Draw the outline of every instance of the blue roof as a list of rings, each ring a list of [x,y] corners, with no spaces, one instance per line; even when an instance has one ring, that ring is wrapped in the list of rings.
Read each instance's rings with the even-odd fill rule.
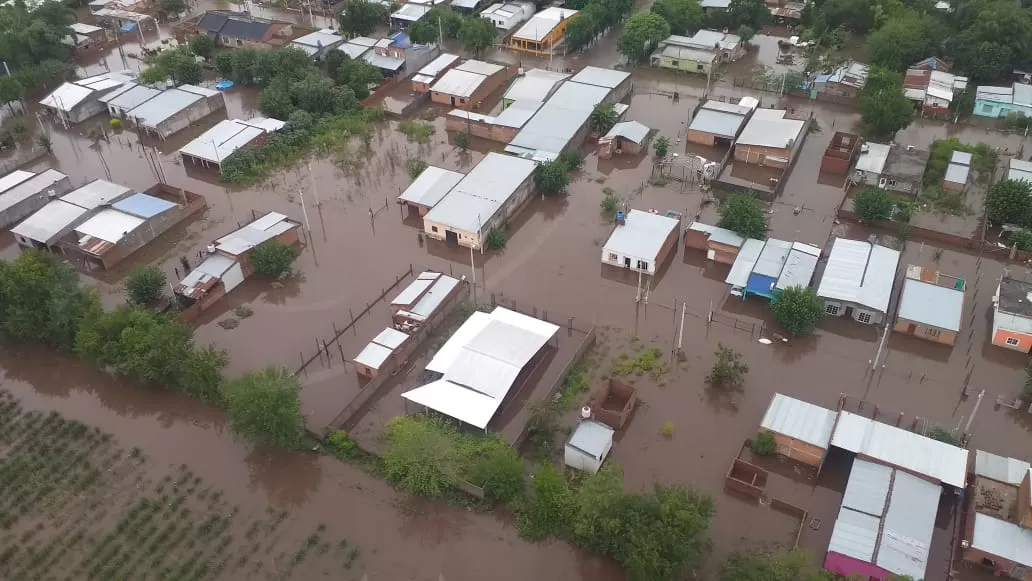
[[[397,32],[388,36],[392,41],[392,47],[397,48],[403,49],[412,47],[413,44],[408,36],[403,32]]]
[[[825,83],[830,79],[831,75],[832,74],[821,74],[823,75],[818,75],[814,77],[814,82],[819,83]]]
[[[770,298],[773,293],[773,289],[777,281],[776,278],[754,272],[749,276],[746,288],[747,292]]]
[[[120,29],[121,32],[125,33],[134,31],[136,28],[136,22],[129,22],[122,25]]]
[[[114,208],[125,213],[146,219],[156,216],[172,208],[177,207],[175,203],[142,193],[136,193],[128,197],[113,204]]]

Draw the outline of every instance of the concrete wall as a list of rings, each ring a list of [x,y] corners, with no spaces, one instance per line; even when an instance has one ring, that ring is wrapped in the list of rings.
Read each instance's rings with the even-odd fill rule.
[[[1028,353],[1032,348],[1032,335],[1029,335],[1015,331],[1000,328],[996,328],[993,333],[992,340],[993,345],[1002,347],[1024,353]],[[1015,344],[1008,344],[1006,339],[1012,339],[1018,342]]]
[[[955,332],[920,323],[902,318],[897,318],[893,328],[894,331],[898,332],[941,344],[953,345],[956,340],[957,333]]]
[[[973,115],[992,118],[1001,118],[1005,117],[1012,112],[1021,114],[1025,116],[1032,116],[1032,108],[1020,105],[995,102],[994,101],[976,100],[973,110]]]
[[[863,324],[869,324],[876,325],[882,323],[884,319],[884,314],[854,303],[824,299],[824,303],[826,308],[825,314],[831,316],[842,316],[846,315],[846,310],[850,308],[850,317],[854,320]],[[870,321],[865,323],[858,318],[863,314],[870,314]]]
[[[507,144],[513,139],[520,129],[493,124],[482,121],[474,121],[448,115],[446,118],[446,130],[456,132],[468,132],[474,136],[489,140]]]
[[[734,159],[741,162],[768,166],[771,167],[786,167],[787,161],[783,163],[770,160],[766,158],[779,158],[790,161],[792,149],[788,148],[779,148],[759,146],[741,145],[735,145],[734,150]]]
[[[685,72],[695,73],[703,75],[709,75],[712,70],[712,62],[701,62],[689,59],[674,59],[670,57],[661,55],[652,59],[653,66]]]

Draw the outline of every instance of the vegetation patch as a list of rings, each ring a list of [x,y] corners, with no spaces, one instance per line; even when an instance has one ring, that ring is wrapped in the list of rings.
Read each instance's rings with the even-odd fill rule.
[[[657,368],[657,363],[662,357],[662,351],[658,348],[650,348],[640,352],[633,358],[625,353],[621,353],[617,358],[612,367],[611,374],[618,376],[624,376],[632,374],[639,375],[643,375],[644,373],[651,372]]]
[[[398,125],[398,130],[405,134],[408,139],[417,143],[425,144],[429,142],[430,137],[434,132],[435,129],[433,125],[425,121],[409,120],[403,120]]]
[[[923,184],[930,186],[939,186],[944,179],[953,152],[957,151],[970,153],[972,157],[971,169],[978,175],[980,180],[987,180],[995,168],[998,156],[991,146],[981,143],[974,145],[963,144],[957,137],[950,137],[945,139],[934,141],[923,178]]]

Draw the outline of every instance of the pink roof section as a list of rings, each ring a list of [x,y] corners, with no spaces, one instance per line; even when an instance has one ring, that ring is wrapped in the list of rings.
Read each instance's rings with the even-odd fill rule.
[[[880,581],[890,577],[892,573],[873,564],[834,552],[828,552],[824,564],[824,569],[832,572],[838,575],[849,578],[853,576],[858,576],[864,579],[868,579],[872,578]]]

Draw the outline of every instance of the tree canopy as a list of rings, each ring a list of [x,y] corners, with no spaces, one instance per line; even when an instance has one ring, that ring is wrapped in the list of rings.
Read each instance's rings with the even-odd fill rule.
[[[214,52],[215,44],[213,38],[205,34],[199,34],[190,39],[189,44],[190,49],[194,54],[208,60]]]
[[[721,208],[721,217],[718,223],[719,227],[729,229],[744,237],[759,239],[766,239],[767,223],[766,216],[758,201],[755,197],[743,194],[731,194]]]
[[[797,550],[786,554],[738,553],[732,554],[722,566],[719,576],[719,581],[834,581],[838,578],[833,573],[814,567],[811,555]]]
[[[770,309],[773,316],[786,330],[791,335],[796,336],[810,334],[826,313],[823,301],[811,287],[799,285],[789,287],[782,290],[777,294],[770,304]]]
[[[632,63],[638,63],[645,60],[659,42],[670,35],[670,27],[661,15],[650,12],[640,12],[629,18],[617,42],[618,51]]]
[[[875,67],[870,70],[866,86],[860,91],[858,103],[861,115],[861,123],[866,134],[878,138],[891,138],[898,131],[908,126],[913,118],[914,112],[914,105],[903,93],[902,75],[887,69]]]
[[[541,163],[537,168],[535,176],[535,181],[538,188],[541,192],[547,195],[555,195],[565,191],[569,183],[569,175],[570,169],[565,164],[558,160]]]
[[[692,35],[702,27],[704,16],[699,0],[658,0],[651,6],[651,11],[663,17],[669,25],[671,34],[684,35]]]
[[[895,205],[893,198],[886,190],[879,188],[867,188],[857,193],[854,198],[854,211],[860,220],[867,223],[871,223],[889,219],[892,215]]]
[[[387,24],[389,13],[388,8],[382,4],[369,2],[365,0],[352,0],[347,3],[346,7],[339,16],[340,31],[349,36],[358,36],[371,34],[378,26]]]
[[[223,392],[227,405],[230,427],[235,433],[256,441],[283,447],[296,447],[300,442],[304,432],[304,423],[301,409],[298,380],[282,367],[271,366],[259,371],[250,372],[223,385]]]
[[[439,31],[437,26],[425,20],[419,20],[408,27],[408,35],[412,42],[419,44],[429,44],[438,42]]]
[[[459,38],[462,42],[465,49],[477,57],[494,42],[496,31],[493,23],[486,18],[472,17],[464,20],[459,31]]]
[[[130,302],[134,304],[144,306],[153,304],[163,296],[167,281],[165,274],[157,267],[152,265],[146,265],[135,268],[128,273],[124,282],[125,291]]]
[[[1032,184],[1023,180],[1003,180],[992,185],[987,195],[986,202],[988,217],[991,222],[997,225],[1017,225],[1032,229]]]

